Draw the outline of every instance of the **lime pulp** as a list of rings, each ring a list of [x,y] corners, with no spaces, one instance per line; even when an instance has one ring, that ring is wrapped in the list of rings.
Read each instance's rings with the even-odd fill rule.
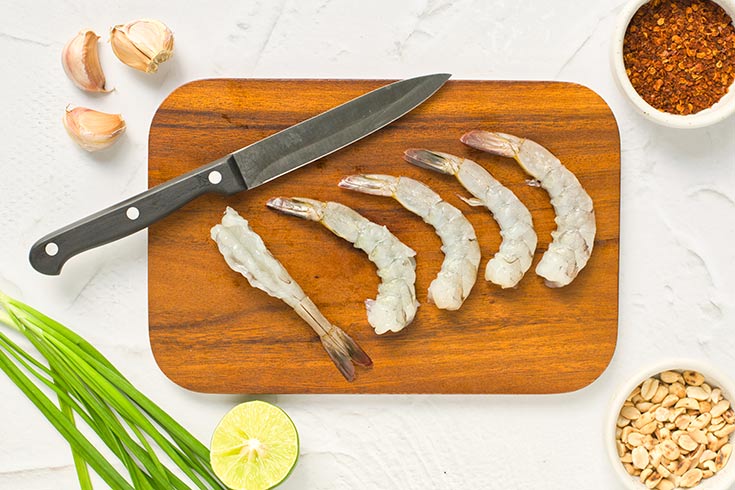
[[[299,448],[298,434],[294,424],[282,409],[266,402],[256,400],[240,404],[227,413],[215,429],[211,442],[210,457],[212,469],[224,484],[234,490],[265,490],[273,488],[284,481],[292,471],[298,458]]]

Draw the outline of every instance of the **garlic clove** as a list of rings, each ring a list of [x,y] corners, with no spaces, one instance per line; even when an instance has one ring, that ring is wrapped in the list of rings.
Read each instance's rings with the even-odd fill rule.
[[[136,69],[149,73],[157,71],[159,64],[169,59],[172,55],[174,44],[174,40],[172,32],[166,25],[159,21],[151,19],[141,19],[122,25],[116,25],[111,30],[110,42],[114,53],[122,62]]]
[[[98,52],[97,41],[100,38],[91,30],[87,29],[83,29],[64,46],[62,53],[62,63],[64,70],[67,75],[77,87],[83,90],[93,92],[110,92],[105,87],[106,80],[100,64]]]
[[[63,121],[64,126],[71,138],[84,149],[91,152],[106,148],[113,144],[122,134],[126,127],[124,120],[120,114],[109,114],[82,107],[78,107],[71,109],[67,106]]]

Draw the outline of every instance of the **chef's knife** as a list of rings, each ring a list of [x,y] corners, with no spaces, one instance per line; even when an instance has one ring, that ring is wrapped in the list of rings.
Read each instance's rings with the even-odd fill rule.
[[[140,194],[71,224],[42,238],[31,247],[30,262],[37,271],[50,275],[58,275],[66,261],[77,254],[127,236],[145,228],[199,196],[210,192],[228,195],[254,188],[344,147],[368,135],[394,121],[418,106],[436,92],[449,78],[450,74],[433,74],[392,83],[343,104],[216,160],[204,166],[152,188]]]

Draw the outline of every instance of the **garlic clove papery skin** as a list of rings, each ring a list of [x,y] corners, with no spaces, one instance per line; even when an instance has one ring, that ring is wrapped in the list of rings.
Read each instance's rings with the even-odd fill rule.
[[[63,120],[63,124],[71,138],[84,149],[90,152],[101,150],[112,145],[125,131],[126,125],[120,114],[109,114],[82,107],[67,108]]]
[[[156,72],[159,64],[167,60],[172,56],[174,45],[174,39],[172,31],[162,22],[152,19],[141,19],[122,25],[116,25],[111,29],[110,40],[113,51],[122,62],[136,69],[149,73]]]
[[[106,80],[100,64],[98,50],[98,37],[92,30],[83,29],[65,45],[62,51],[62,65],[67,76],[80,89],[91,92],[110,92],[105,87]]]
[[[111,32],[110,42],[114,53],[122,62],[131,67],[144,72],[156,72],[157,66],[151,64],[151,60],[140,51],[136,47],[128,37],[120,33],[115,26]]]

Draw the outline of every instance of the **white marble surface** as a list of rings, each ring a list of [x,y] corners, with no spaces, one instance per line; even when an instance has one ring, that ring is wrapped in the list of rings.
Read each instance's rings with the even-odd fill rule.
[[[164,0],[31,2],[5,0],[0,18],[0,53],[4,66],[0,84],[3,111],[0,120],[0,287],[65,322],[99,347],[129,378],[206,442],[222,414],[247,397],[198,395],[176,387],[158,370],[149,348],[147,333],[146,236],[142,233],[92,252],[69,263],[61,277],[45,277],[32,270],[26,259],[29,246],[46,232],[146,188],[147,130],[155,108],[168,93],[187,80],[208,77],[296,77],[399,78],[436,71],[451,71],[455,78],[565,80],[586,84],[604,97],[618,118],[622,144],[622,191],[619,344],[611,365],[596,383],[576,393],[546,396],[270,396],[293,417],[302,437],[301,461],[283,490],[365,488],[618,489],[601,441],[601,425],[615,387],[641,368],[664,358],[684,356],[706,360],[735,375],[735,118],[708,130],[680,131],[656,127],[635,114],[614,85],[608,65],[609,38],[622,0],[482,1],[458,0],[242,1],[183,3]],[[62,46],[79,28],[90,27],[102,33],[111,25],[141,17],[161,18],[176,34],[176,55],[157,75],[146,76],[119,64],[105,44],[101,47],[103,67],[115,92],[100,96],[82,94],[64,76],[59,60]],[[0,490],[76,488],[68,446],[11,383],[0,375]],[[68,102],[125,114],[129,131],[111,151],[90,156],[68,140],[59,119]]]

